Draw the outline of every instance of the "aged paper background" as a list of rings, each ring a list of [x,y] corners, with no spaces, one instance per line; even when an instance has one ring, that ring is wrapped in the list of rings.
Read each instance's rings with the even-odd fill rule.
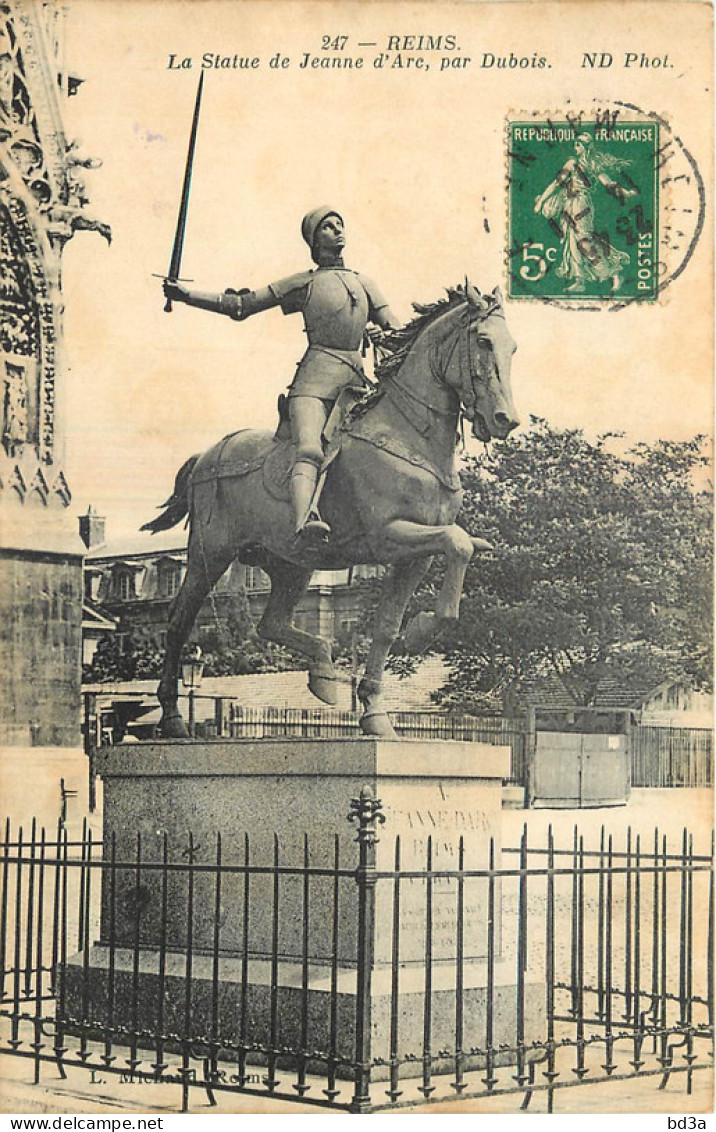
[[[303,212],[324,201],[336,205],[348,225],[347,263],[377,280],[399,317],[408,318],[412,300],[430,301],[467,274],[484,289],[505,284],[506,174],[504,127],[507,116],[559,116],[621,101],[663,116],[693,156],[706,183],[707,210],[704,230],[683,272],[657,303],[586,312],[538,302],[507,303],[508,322],[520,349],[513,367],[513,395],[523,422],[532,414],[592,433],[621,428],[635,441],[710,432],[712,413],[712,45],[710,5],[686,2],[392,3],[295,3],[290,0],[71,0],[67,5],[67,65],[86,81],[66,108],[65,127],[104,166],[86,174],[92,213],[114,229],[111,248],[94,236],[74,239],[64,255],[66,349],[70,367],[63,394],[68,476],[78,514],[92,504],[107,518],[109,539],[134,532],[166,495],[183,459],[236,428],[273,425],[276,397],[290,379],[303,347],[298,322],[273,311],[242,325],[185,307],[165,315],[159,278],[168,266],[197,80],[203,55],[259,57],[257,69],[210,67],[206,79],[182,274],[202,290],[259,286],[309,265],[299,228]],[[438,52],[423,52],[431,69],[378,69],[372,62],[390,36],[454,35],[469,65],[440,72]],[[320,58],[322,37],[349,36],[344,54],[365,59],[361,71],[299,68],[305,53]],[[545,68],[483,67],[484,54],[547,59]],[[626,51],[668,60],[668,67],[623,67]],[[583,66],[584,52],[610,52],[615,62],[605,70]],[[291,60],[287,69],[268,67],[276,52]],[[573,1102],[591,1111],[587,1088]],[[191,68],[170,66],[170,58],[194,60]]]
[[[94,213],[114,227],[109,251],[92,238],[76,239],[65,256],[66,342],[72,370],[67,389],[68,469],[79,510],[91,502],[108,516],[108,536],[134,530],[165,496],[180,462],[233,428],[273,425],[277,395],[290,379],[303,347],[299,324],[275,311],[240,326],[192,309],[163,314],[160,284],[152,275],[167,270],[201,55],[261,57],[259,70],[208,70],[182,271],[198,288],[257,287],[310,265],[298,226],[305,211],[325,201],[342,210],[348,227],[347,263],[376,279],[399,317],[408,318],[412,300],[429,301],[468,274],[485,290],[505,281],[505,120],[508,114],[586,110],[620,100],[666,117],[691,152],[708,183],[711,177],[712,111],[710,8],[689,3],[306,4],[103,0],[69,5],[67,58],[87,82],[67,107],[67,126],[105,166],[87,176]],[[657,306],[634,306],[617,313],[583,313],[528,303],[510,304],[508,321],[519,346],[512,381],[518,411],[594,432],[620,428],[637,438],[688,437],[711,420],[711,215],[690,264]],[[356,42],[452,33],[472,63],[467,69],[379,70],[370,64],[379,49],[355,47]],[[321,55],[321,36],[350,35],[345,53],[366,58],[362,71],[299,70],[302,54]],[[549,69],[484,69],[478,65],[484,55],[547,58]],[[625,51],[671,57],[669,69],[622,68]],[[584,51],[612,53],[614,66],[602,71],[582,68]],[[193,70],[168,70],[169,55],[193,58]],[[287,71],[267,67],[276,51],[292,60]]]

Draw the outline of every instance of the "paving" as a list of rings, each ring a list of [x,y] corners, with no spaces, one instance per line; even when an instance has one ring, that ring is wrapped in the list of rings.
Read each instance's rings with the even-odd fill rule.
[[[34,1085],[32,1060],[7,1056],[1,1060],[0,1111],[13,1114],[142,1114],[176,1113],[181,1105],[179,1084],[127,1083],[116,1077],[110,1079],[99,1071],[92,1075],[79,1066],[68,1066],[66,1081],[60,1079],[53,1063],[44,1064],[40,1084]],[[686,1074],[673,1074],[664,1089],[660,1088],[661,1075],[593,1083],[555,1090],[554,1114],[645,1113],[678,1115],[711,1112],[713,1105],[712,1073],[701,1070],[693,1075],[691,1096],[687,1094]],[[203,1088],[193,1088],[190,1094],[189,1112],[199,1114],[298,1114],[331,1115],[331,1108],[273,1098],[260,1098],[236,1092],[215,1092],[216,1107],[210,1106]],[[441,1089],[433,1102],[395,1111],[427,1114],[448,1113],[514,1114],[520,1111],[522,1094],[459,1100],[441,1099]],[[542,1114],[547,1112],[547,1093],[538,1090],[532,1096],[527,1113]],[[313,1086],[318,1095],[326,1081],[316,1079]],[[450,1095],[449,1083],[446,1079],[444,1093]],[[379,1085],[374,1087],[376,1098],[381,1096]],[[347,1100],[351,1092],[346,1084],[344,1095]]]

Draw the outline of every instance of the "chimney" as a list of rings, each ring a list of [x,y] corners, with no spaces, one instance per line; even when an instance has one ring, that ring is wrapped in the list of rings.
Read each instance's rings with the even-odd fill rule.
[[[94,508],[90,505],[86,514],[79,516],[79,534],[87,549],[91,549],[104,543],[105,539],[105,517],[100,516]]]

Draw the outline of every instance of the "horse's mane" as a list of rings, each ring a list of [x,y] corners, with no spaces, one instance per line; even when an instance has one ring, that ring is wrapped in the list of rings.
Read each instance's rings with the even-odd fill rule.
[[[386,334],[379,345],[386,351],[385,356],[380,359],[375,369],[375,377],[379,381],[391,376],[400,368],[419,334],[429,325],[444,313],[466,301],[465,291],[458,287],[448,289],[446,298],[439,299],[429,304],[412,303],[416,316],[404,326]]]

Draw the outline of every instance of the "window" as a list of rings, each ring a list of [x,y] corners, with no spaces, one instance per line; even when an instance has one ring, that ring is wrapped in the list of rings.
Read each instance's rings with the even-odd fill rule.
[[[177,593],[180,587],[182,578],[182,573],[180,564],[175,562],[163,562],[159,568],[159,591],[161,596],[171,598]]]
[[[135,598],[135,590],[134,575],[132,571],[124,569],[115,573],[114,582],[114,596],[120,600],[126,601]]]
[[[84,577],[84,587],[86,600],[93,602],[98,599],[102,575],[101,571],[91,567],[86,567]]]
[[[245,587],[248,592],[252,592],[268,588],[269,582],[268,576],[260,567],[254,566],[246,566],[246,576]]]

